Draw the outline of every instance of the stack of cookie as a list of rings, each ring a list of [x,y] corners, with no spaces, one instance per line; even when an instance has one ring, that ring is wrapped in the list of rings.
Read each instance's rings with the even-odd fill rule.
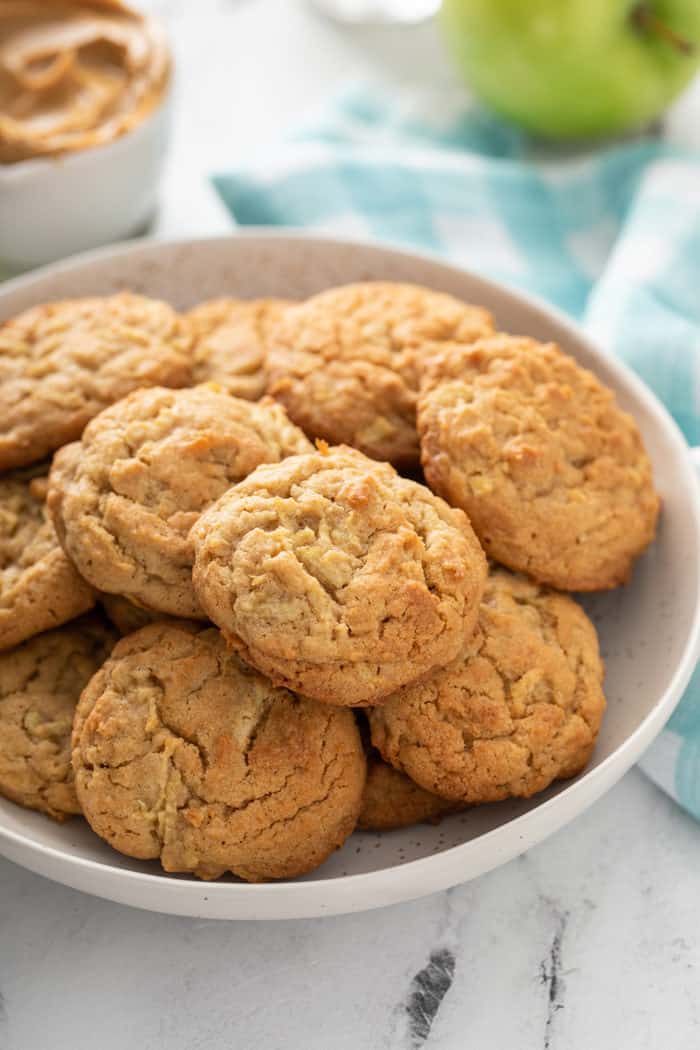
[[[332,289],[303,302],[216,300],[180,317],[168,305],[131,294],[39,306],[0,327],[0,726],[0,793],[60,820],[81,812],[97,834],[123,853],[208,879],[230,872],[250,881],[296,876],[321,864],[358,827],[385,830],[440,817],[470,804],[530,795],[580,771],[590,758],[605,707],[595,627],[566,591],[605,589],[626,581],[634,560],[653,539],[659,504],[638,429],[602,385],[555,346],[496,333],[488,312],[424,288],[375,282]]]

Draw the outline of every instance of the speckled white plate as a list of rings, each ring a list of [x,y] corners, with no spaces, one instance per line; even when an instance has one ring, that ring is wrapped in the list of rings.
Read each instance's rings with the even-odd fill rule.
[[[208,883],[163,874],[155,863],[138,863],[115,853],[78,820],[59,825],[0,799],[0,852],[25,867],[73,887],[126,904],[174,914],[215,918],[291,918],[357,911],[408,900],[474,878],[521,853],[567,823],[610,788],[639,757],[669,717],[690,677],[700,646],[700,500],[686,445],[674,423],[645,386],[620,364],[605,357],[562,315],[525,297],[427,257],[384,248],[295,235],[252,232],[221,239],[173,243],[142,242],[94,253],[43,270],[0,287],[0,320],[42,301],[131,289],[187,307],[200,300],[221,295],[301,297],[335,284],[369,278],[419,282],[489,307],[503,329],[555,340],[616,390],[621,405],[636,416],[652,458],[664,508],[658,539],[636,568],[631,585],[585,602],[599,629],[607,670],[606,689],[609,705],[593,761],[586,773],[533,799],[479,807],[439,824],[379,835],[358,832],[323,867],[302,879],[281,884],[247,885],[231,879]]]

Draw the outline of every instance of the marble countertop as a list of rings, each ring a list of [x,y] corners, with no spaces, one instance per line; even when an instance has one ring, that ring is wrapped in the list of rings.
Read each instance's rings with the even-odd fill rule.
[[[293,922],[214,923],[140,912],[78,894],[0,860],[0,1050],[77,1050],[95,1046],[100,1050],[360,1050],[458,1050],[486,1046],[495,1050],[647,1050],[700,1046],[700,893],[700,828],[634,769],[583,816],[525,856],[467,885],[406,905],[359,915]],[[170,21],[180,69],[174,140],[155,231],[167,235],[219,232],[231,226],[203,174],[236,162],[257,146],[275,138],[308,107],[323,100],[341,80],[378,72],[405,80],[422,70],[449,79],[431,28],[341,32],[313,14],[300,0],[150,0]],[[700,85],[675,110],[667,126],[675,137],[700,139]]]
[[[467,885],[412,903],[358,915],[306,921],[231,923],[182,919],[131,910],[65,889],[0,859],[0,1047],[4,1050],[84,1050],[125,1050],[419,1050],[465,1050],[482,1046],[500,1050],[689,1050],[700,1044],[700,897],[700,828],[635,769],[582,817],[521,858]]]

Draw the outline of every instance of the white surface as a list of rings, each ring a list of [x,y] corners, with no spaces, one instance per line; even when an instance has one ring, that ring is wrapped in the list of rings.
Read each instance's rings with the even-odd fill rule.
[[[549,1050],[690,1050],[700,1043],[698,975],[700,964],[700,828],[634,770],[584,816],[518,861],[455,891],[367,915],[276,924],[227,924],[160,917],[110,904],[61,888],[0,859],[0,991],[4,998],[0,1035],[1,1050],[80,1050],[84,1048],[161,1050],[392,1050],[424,1046],[432,1050],[527,1050],[549,1046]],[[377,59],[403,76],[441,76],[430,26],[392,35],[388,55],[383,34],[342,36],[291,0],[162,0],[149,6],[181,10],[173,23],[182,72],[175,136],[157,228],[172,234],[218,232],[229,224],[200,172],[235,160],[275,136],[306,107],[320,101],[343,78],[377,71]],[[456,957],[455,977],[425,1041],[408,1033],[405,1005],[414,975],[427,964],[431,950],[450,945]],[[700,142],[700,85],[677,106],[670,128],[676,140]],[[551,950],[559,916],[568,910],[556,991],[551,1005]]]
[[[698,972],[700,968],[698,905],[700,842],[697,826],[635,770],[578,821],[520,859],[468,885],[412,903],[362,915],[278,923],[225,923],[169,918],[105,903],[50,883],[0,859],[0,988],[5,999],[0,1044],[6,1050],[359,1050],[667,1050],[695,1050],[699,1040]],[[415,975],[443,948],[455,955],[454,976],[425,1042],[411,1028],[406,1008]],[[559,957],[552,947],[563,927]]]
[[[153,242],[110,249],[30,275],[0,288],[0,317],[14,315],[33,303],[133,288],[183,309],[197,301],[235,292],[243,297],[278,296],[299,300],[327,286],[364,279],[410,280],[486,306],[500,327],[557,342],[616,391],[619,403],[636,417],[651,458],[665,510],[653,548],[638,562],[630,585],[585,601],[598,627],[606,670],[607,710],[593,759],[585,773],[531,799],[480,807],[444,820],[441,824],[382,836],[355,835],[320,868],[295,882],[253,886],[164,876],[158,869],[114,854],[79,821],[59,826],[0,799],[0,853],[58,881],[121,902],[180,915],[211,918],[294,918],[337,914],[401,902],[458,884],[493,869],[557,830],[597,799],[631,767],[670,715],[697,662],[700,637],[700,499],[691,462],[677,427],[640,381],[620,363],[599,352],[562,314],[427,257],[333,240],[249,231],[232,236],[167,244]]]

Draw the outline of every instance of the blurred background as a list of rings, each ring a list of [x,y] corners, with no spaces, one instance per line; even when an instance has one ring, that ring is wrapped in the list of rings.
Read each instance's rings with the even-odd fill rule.
[[[223,212],[202,175],[245,166],[255,152],[290,133],[348,85],[371,81],[412,107],[439,117],[439,110],[477,103],[446,47],[447,29],[440,29],[434,0],[227,0],[144,0],[140,6],[159,15],[169,28],[177,71],[174,132],[157,225],[158,232],[196,232],[220,222]],[[700,81],[696,81],[663,115],[663,134],[669,141],[700,148]],[[327,17],[332,10],[350,18],[353,11],[359,12],[357,24]],[[388,12],[388,21],[372,20],[382,8]],[[590,149],[589,142],[568,147],[574,152]],[[585,12],[589,0],[579,0],[578,6]],[[542,5],[517,4],[525,11]],[[550,6],[577,7],[550,0]],[[499,8],[499,0],[489,0],[492,8]],[[395,20],[398,11],[409,20]]]
[[[255,153],[292,132],[301,122],[313,118],[344,87],[371,79],[385,82],[398,92],[445,89],[460,96],[465,92],[449,61],[435,17],[420,17],[416,22],[399,20],[346,22],[327,16],[331,9],[348,12],[357,6],[367,18],[371,4],[334,3],[315,0],[177,0],[144,0],[141,6],[161,17],[169,29],[176,65],[175,112],[172,146],[166,171],[155,230],[160,233],[200,232],[219,230],[227,215],[204,175],[246,165]],[[392,7],[412,6],[402,0]],[[437,6],[422,2],[421,8]]]
[[[587,0],[532,0],[527,4],[506,0],[348,0],[143,0],[134,7],[164,22],[174,57],[169,144],[158,193],[158,210],[126,207],[138,191],[137,179],[155,181],[167,135],[163,127],[149,161],[132,157],[131,169],[71,174],[53,166],[49,180],[25,179],[19,164],[0,164],[0,259],[19,268],[139,232],[182,236],[230,230],[239,205],[230,195],[225,209],[209,176],[244,171],[272,149],[299,138],[348,147],[347,112],[337,99],[361,86],[362,149],[383,151],[385,160],[409,140],[433,148],[536,162],[595,154],[619,143],[663,140],[665,146],[700,147],[700,84],[693,76],[700,63],[700,5],[681,0],[629,0],[628,4],[591,5]],[[35,199],[41,198],[75,233],[21,249]],[[0,62],[12,81],[14,37],[0,34]],[[89,210],[114,211],[113,223],[87,222]],[[274,221],[299,222],[304,210],[299,206]],[[51,4],[29,5],[42,17],[57,9]],[[0,144],[2,148],[2,78],[0,74]],[[311,179],[298,192],[316,193]],[[76,0],[68,9],[90,8]],[[127,194],[127,176],[136,180]],[[122,229],[116,218],[124,207]],[[118,179],[126,205],[118,197]]]

